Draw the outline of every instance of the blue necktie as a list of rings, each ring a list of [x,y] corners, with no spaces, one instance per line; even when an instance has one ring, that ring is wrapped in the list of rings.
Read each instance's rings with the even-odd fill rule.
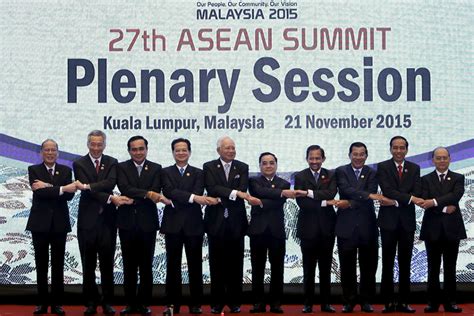
[[[179,170],[181,176],[185,175],[184,174],[185,169],[184,169],[182,166]]]
[[[353,172],[355,172],[356,178],[358,181],[360,174],[361,171],[358,169],[357,169]]]
[[[319,174],[317,171],[316,173],[315,171],[314,176],[316,182],[317,184],[319,178]]]

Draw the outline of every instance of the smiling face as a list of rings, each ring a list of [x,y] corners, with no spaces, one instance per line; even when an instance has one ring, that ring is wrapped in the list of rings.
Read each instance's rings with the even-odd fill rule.
[[[219,148],[218,146],[217,151],[221,159],[227,163],[228,163],[235,159],[236,153],[235,145],[234,141],[230,138],[224,138],[221,142]]]
[[[179,142],[175,144],[174,143],[173,156],[175,160],[175,161],[178,166],[184,166],[188,164],[188,161],[190,157],[191,153],[189,150],[188,145],[184,142]]]
[[[402,139],[398,138],[393,140],[390,149],[391,155],[392,153],[393,160],[399,164],[403,162],[408,152],[408,148],[406,142]]]
[[[89,154],[94,158],[100,158],[105,148],[105,144],[104,140],[102,136],[90,136],[87,145],[89,150]]]
[[[55,163],[58,157],[58,149],[57,144],[53,141],[49,140],[45,142],[44,142],[41,149],[41,156],[43,160],[43,161],[48,167],[52,167]]]
[[[130,156],[133,161],[138,164],[140,164],[146,159],[147,155],[147,147],[143,139],[139,139],[134,141],[130,142],[129,151]]]
[[[351,160],[351,164],[353,168],[358,169],[362,168],[365,164],[367,157],[366,151],[364,147],[352,147],[351,154],[350,152],[349,156]]]
[[[312,171],[316,172],[320,169],[322,165],[325,160],[326,159],[322,157],[322,153],[320,149],[315,149],[317,150],[312,150],[308,153],[307,162]]]
[[[277,163],[275,159],[272,155],[264,155],[266,156],[262,156],[260,163],[260,170],[262,175],[269,179],[273,178],[276,173],[277,169]]]

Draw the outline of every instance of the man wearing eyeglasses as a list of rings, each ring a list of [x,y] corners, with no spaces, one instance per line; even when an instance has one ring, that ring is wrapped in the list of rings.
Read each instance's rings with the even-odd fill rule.
[[[35,256],[38,296],[38,305],[32,314],[46,314],[51,304],[51,314],[65,315],[62,305],[64,290],[64,265],[66,238],[67,234],[71,229],[68,206],[67,202],[73,198],[76,191],[76,185],[72,181],[72,171],[69,167],[57,163],[58,153],[58,145],[53,139],[46,139],[41,145],[41,151],[42,163],[28,167],[29,180],[33,193],[32,205],[26,229],[31,231]],[[48,294],[48,277],[49,255],[51,249],[51,295]]]

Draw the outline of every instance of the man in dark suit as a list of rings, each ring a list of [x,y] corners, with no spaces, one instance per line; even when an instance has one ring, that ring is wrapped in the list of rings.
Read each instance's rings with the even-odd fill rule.
[[[420,235],[420,239],[425,241],[428,265],[428,295],[429,303],[424,311],[428,313],[437,312],[441,302],[443,302],[445,312],[461,313],[463,309],[456,305],[455,299],[456,291],[456,263],[459,250],[460,240],[467,238],[459,202],[464,193],[464,185],[465,179],[464,175],[449,171],[450,157],[449,151],[445,148],[439,147],[433,151],[432,158],[435,167],[434,171],[422,177],[422,197],[425,201],[420,206],[425,209]],[[441,296],[439,276],[440,272],[441,258],[443,262],[444,282],[444,292]]]
[[[304,303],[303,313],[312,313],[313,309],[315,286],[315,272],[316,266],[319,262],[320,295],[321,301],[321,311],[325,312],[334,313],[334,309],[329,303],[331,287],[331,269],[335,236],[335,229],[336,215],[333,205],[337,202],[333,200],[338,191],[334,172],[321,167],[325,159],[324,150],[318,145],[312,145],[307,148],[306,157],[309,168],[303,170],[295,175],[295,190],[305,190],[308,196],[295,198],[300,208],[297,224],[297,236],[300,240],[300,244],[302,253],[303,265]]]
[[[48,305],[51,305],[51,313],[61,315],[66,314],[61,306],[64,292],[64,265],[66,236],[71,230],[67,201],[73,199],[76,187],[72,180],[72,172],[70,168],[56,163],[58,156],[58,145],[53,139],[47,139],[42,143],[41,148],[42,163],[28,167],[29,181],[33,191],[32,207],[28,220],[26,230],[31,231],[35,256],[36,274],[37,272],[38,305],[33,314],[46,314],[48,310]],[[49,251],[51,247],[51,283],[52,293],[48,296],[48,279]]]
[[[376,278],[375,280],[378,260],[378,231],[373,200],[380,200],[381,196],[377,194],[378,185],[375,171],[364,164],[369,154],[366,145],[360,142],[350,144],[349,157],[352,163],[336,168],[336,175],[340,198],[336,205],[338,207],[335,231],[337,238],[344,304],[342,313],[351,313],[355,305],[359,302],[362,311],[371,313],[373,309],[370,303],[375,295]],[[360,296],[357,292],[357,256],[359,261],[360,273]]]
[[[270,312],[275,313],[283,313],[281,306],[281,302],[283,291],[284,263],[286,235],[285,230],[284,215],[284,211],[283,207],[287,198],[295,198],[298,191],[300,194],[306,194],[306,191],[299,191],[290,190],[290,183],[276,175],[277,167],[277,158],[273,153],[265,152],[259,156],[260,175],[249,179],[249,193],[262,201],[261,205],[252,206],[251,219],[248,231],[250,238],[252,273],[252,292],[255,303],[250,313],[261,313],[266,311],[266,305],[264,301],[264,284],[265,266],[267,258],[267,252],[271,267],[270,298]]]
[[[234,140],[226,136],[220,138],[217,143],[217,151],[220,157],[216,160],[210,161],[204,164],[203,169],[206,189],[209,195],[220,199],[220,204],[206,206],[204,222],[209,244],[209,260],[211,279],[211,295],[212,299],[211,312],[215,314],[220,314],[225,304],[229,306],[231,313],[240,313],[243,276],[244,236],[247,230],[248,224],[244,200],[257,206],[262,201],[247,194],[248,184],[248,165],[235,159],[236,153]]]
[[[204,228],[201,205],[214,205],[218,203],[218,199],[203,195],[204,189],[204,181],[202,170],[188,164],[191,153],[191,143],[188,139],[178,138],[171,143],[171,147],[175,164],[162,170],[163,193],[170,199],[171,204],[165,206],[161,228],[161,233],[165,235],[166,256],[167,260],[166,269],[166,298],[169,306],[165,313],[171,315],[171,305],[174,305],[174,313],[179,313],[182,296],[181,286],[182,282],[181,271],[183,245],[185,250],[189,275],[190,299],[189,310],[190,314],[202,314],[201,303],[203,292],[202,267],[202,251]]]
[[[110,304],[114,294],[114,281],[113,268],[117,234],[116,221],[116,206],[132,202],[124,196],[114,196],[112,191],[116,184],[117,176],[116,169],[117,159],[103,154],[106,144],[106,135],[102,131],[94,130],[88,134],[87,146],[90,153],[74,161],[73,166],[77,189],[82,190],[79,204],[78,219],[78,238],[83,270],[83,293],[86,303],[85,315],[97,314],[97,305],[102,304],[104,314],[114,314],[115,311]],[[95,273],[98,257],[101,276],[102,298],[99,294]]]
[[[123,205],[118,208],[117,225],[119,229],[119,236],[121,244],[124,274],[124,284],[125,296],[127,307],[120,314],[131,314],[135,313],[152,314],[148,307],[151,303],[153,279],[152,270],[157,231],[159,227],[158,211],[156,203],[160,202],[169,203],[161,194],[161,165],[146,160],[148,141],[143,136],[133,136],[128,141],[127,146],[131,159],[118,164],[118,186],[121,193],[135,201],[132,205]],[[140,274],[140,283],[137,290],[138,270]]]
[[[410,292],[410,278],[412,251],[416,226],[415,217],[415,205],[424,201],[420,198],[421,192],[420,167],[416,164],[404,159],[408,151],[408,142],[403,136],[394,136],[390,142],[390,150],[392,158],[378,164],[377,171],[377,178],[384,197],[380,202],[380,206],[377,223],[380,228],[382,247],[382,269],[381,292],[385,305],[382,313],[390,313],[396,311],[407,313],[416,312],[408,304]],[[393,276],[395,257],[398,248],[399,283],[399,294],[398,303],[395,302]]]

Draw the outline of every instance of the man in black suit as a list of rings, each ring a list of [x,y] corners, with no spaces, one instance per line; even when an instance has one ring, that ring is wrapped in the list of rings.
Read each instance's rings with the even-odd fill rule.
[[[32,207],[28,220],[26,230],[31,231],[35,256],[36,274],[37,272],[38,305],[33,314],[46,314],[48,310],[48,305],[51,305],[51,313],[61,315],[66,314],[61,306],[64,292],[64,265],[66,236],[71,230],[67,201],[73,199],[76,187],[72,180],[72,172],[70,168],[56,163],[58,156],[58,145],[53,139],[47,139],[41,145],[41,155],[43,160],[41,164],[28,166],[29,181],[33,191]],[[50,246],[51,248],[51,283],[52,293],[48,296],[48,271]]]
[[[373,200],[380,200],[381,196],[377,193],[378,185],[375,171],[364,164],[369,154],[366,145],[360,142],[350,144],[349,157],[352,163],[336,168],[336,175],[340,198],[336,205],[338,207],[335,231],[337,238],[344,304],[342,313],[351,313],[355,305],[359,302],[362,311],[371,313],[373,309],[370,303],[375,295],[376,278],[375,280],[378,260],[378,231]],[[357,292],[357,256],[359,261],[360,273],[360,296]]]
[[[325,312],[334,313],[334,309],[329,303],[331,287],[331,269],[335,236],[335,230],[336,215],[333,205],[337,202],[333,200],[337,192],[336,178],[334,172],[321,167],[325,159],[325,152],[319,145],[312,145],[307,148],[306,157],[309,168],[303,170],[295,175],[295,190],[303,190],[307,192],[306,197],[297,197],[296,201],[300,208],[297,224],[297,236],[300,240],[300,244],[302,253],[303,265],[304,303],[303,313],[312,313],[313,309],[315,286],[315,272],[316,266],[319,262],[320,295],[321,299],[321,311]]]
[[[377,171],[377,178],[384,197],[380,202],[380,206],[377,223],[380,228],[382,247],[382,269],[381,292],[385,305],[382,313],[390,313],[396,311],[407,313],[416,312],[408,304],[410,292],[410,277],[412,253],[416,226],[415,215],[415,205],[424,201],[420,198],[421,192],[420,167],[416,164],[404,159],[408,151],[408,142],[403,136],[394,136],[390,142],[390,150],[392,158],[378,164]],[[395,257],[398,248],[399,284],[399,294],[398,303],[395,302],[393,276]]]
[[[212,299],[211,312],[215,314],[220,314],[225,304],[229,306],[231,313],[240,313],[243,276],[244,239],[248,224],[244,200],[253,205],[261,204],[260,200],[247,194],[248,184],[248,165],[235,159],[236,153],[234,140],[226,136],[220,138],[217,143],[217,151],[220,157],[216,160],[205,163],[203,167],[205,183],[205,187],[209,195],[220,199],[220,203],[216,205],[210,205],[206,207],[204,220],[205,230],[208,236],[209,246],[209,260],[211,279],[211,295]]]
[[[179,313],[182,296],[181,286],[182,282],[181,272],[183,245],[185,250],[189,275],[190,298],[189,313],[194,314],[202,314],[201,303],[203,292],[202,267],[202,251],[204,228],[201,205],[214,205],[218,203],[218,199],[203,195],[204,189],[204,180],[202,170],[188,164],[191,153],[191,142],[187,139],[179,138],[172,141],[171,146],[175,164],[162,170],[163,193],[170,199],[171,204],[165,206],[161,228],[161,233],[165,235],[166,259],[166,297],[169,306],[165,313],[171,314],[170,306],[174,304],[174,313]]]
[[[158,211],[156,204],[161,201],[167,205],[170,201],[160,194],[161,190],[161,165],[147,160],[148,141],[143,136],[133,136],[128,141],[127,146],[131,159],[118,164],[118,186],[121,193],[135,201],[132,205],[123,205],[118,208],[117,225],[119,229],[119,236],[121,244],[124,274],[124,284],[125,296],[127,307],[120,314],[131,314],[135,313],[152,314],[148,307],[151,303],[153,279],[152,268],[156,239],[156,234],[159,227]],[[140,274],[140,283],[137,290],[138,270]]]
[[[459,250],[460,240],[467,238],[459,202],[464,193],[464,185],[465,179],[464,175],[449,171],[450,157],[449,151],[445,148],[439,147],[433,151],[432,158],[435,167],[434,171],[422,177],[422,198],[426,200],[421,205],[425,210],[419,239],[425,241],[428,265],[428,295],[429,303],[424,311],[428,313],[437,312],[441,302],[443,302],[445,312],[461,313],[463,309],[456,305],[455,299],[456,291],[456,263]],[[440,272],[441,258],[443,262],[444,282],[444,292],[441,296],[439,276]]]
[[[267,258],[267,252],[271,267],[270,298],[270,312],[275,313],[283,313],[281,306],[281,302],[283,291],[284,263],[286,235],[285,230],[284,215],[284,211],[283,207],[287,198],[294,198],[298,192],[302,195],[307,193],[304,191],[298,191],[290,190],[290,183],[276,175],[277,167],[277,158],[273,153],[265,152],[259,156],[260,176],[250,178],[249,183],[249,193],[262,201],[261,205],[252,206],[251,219],[248,231],[250,238],[252,273],[252,292],[255,302],[254,307],[249,311],[252,313],[261,313],[266,311],[266,305],[264,301],[264,284],[265,266]]]
[[[87,146],[90,153],[74,161],[73,166],[77,189],[82,190],[79,204],[78,219],[78,235],[79,247],[83,269],[83,294],[85,298],[86,306],[85,315],[97,314],[97,305],[102,304],[104,314],[114,314],[115,311],[110,304],[114,294],[114,281],[113,268],[117,234],[116,221],[116,206],[132,202],[124,196],[114,196],[112,191],[116,184],[117,176],[116,169],[117,159],[103,154],[106,144],[106,135],[102,131],[94,130],[88,134]],[[102,298],[99,294],[95,273],[98,257],[101,276]]]

